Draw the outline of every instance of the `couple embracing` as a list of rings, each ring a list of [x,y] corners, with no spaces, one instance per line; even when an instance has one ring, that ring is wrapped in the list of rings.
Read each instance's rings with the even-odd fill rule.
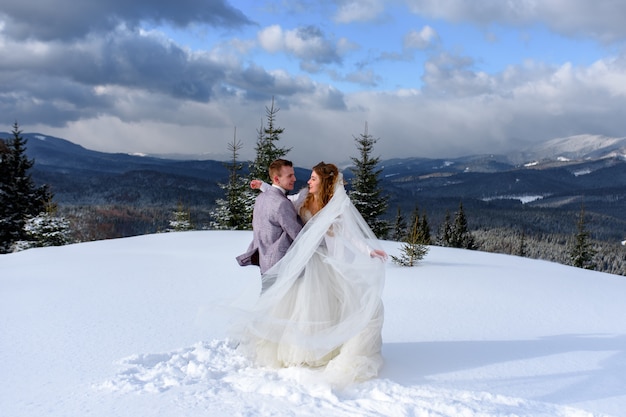
[[[381,356],[383,315],[382,292],[384,284],[386,254],[381,248],[372,231],[347,196],[342,175],[334,164],[320,163],[313,167],[307,188],[292,196],[285,195],[293,189],[296,180],[292,162],[280,159],[270,165],[269,170],[272,186],[255,180],[250,185],[263,191],[256,199],[253,215],[253,240],[247,252],[236,258],[241,265],[259,265],[262,277],[262,292],[239,336],[241,348],[260,365],[276,367],[300,366],[319,369],[330,383],[341,386],[375,377],[382,366]]]

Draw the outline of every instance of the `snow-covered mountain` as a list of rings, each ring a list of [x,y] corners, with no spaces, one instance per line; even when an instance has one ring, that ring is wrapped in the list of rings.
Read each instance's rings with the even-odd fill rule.
[[[390,200],[389,218],[393,217],[398,207],[409,214],[417,205],[428,214],[435,225],[441,222],[446,211],[455,212],[461,200],[474,221],[484,227],[507,225],[534,230],[539,226],[537,233],[553,233],[552,225],[578,211],[583,201],[587,212],[602,217],[601,223],[592,226],[597,238],[613,242],[622,241],[626,222],[626,138],[613,138],[595,135],[581,135],[552,140],[521,152],[499,155],[470,155],[465,157],[436,159],[415,157],[381,161],[383,172],[381,184]],[[36,181],[50,185],[57,203],[77,206],[110,205],[157,208],[158,221],[150,226],[132,225],[133,234],[156,232],[179,202],[184,201],[206,220],[208,210],[217,199],[223,197],[223,191],[217,184],[227,182],[228,172],[221,161],[184,161],[91,151],[62,139],[41,134],[25,133],[28,138],[27,152],[35,161],[33,177]],[[296,187],[304,186],[310,171],[309,167],[298,167],[296,171],[299,182]],[[538,214],[529,211],[530,206],[545,210]],[[345,170],[345,177],[349,180],[352,172]],[[558,231],[567,233],[567,228],[559,226]],[[537,215],[546,220],[537,223]],[[143,233],[140,228],[153,227]]]
[[[556,138],[540,144],[537,144],[519,153],[514,152],[511,155],[512,160],[519,163],[528,163],[532,161],[559,160],[562,161],[576,161],[593,160],[609,158],[617,158],[626,159],[626,137],[617,138],[598,135],[577,135],[561,138]]]

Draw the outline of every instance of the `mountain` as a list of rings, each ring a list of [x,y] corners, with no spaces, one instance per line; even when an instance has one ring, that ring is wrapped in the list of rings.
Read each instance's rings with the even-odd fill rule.
[[[108,153],[89,150],[81,146],[60,138],[34,133],[24,133],[23,137],[28,139],[27,150],[29,157],[34,158],[39,166],[47,171],[58,172],[70,172],[75,171],[96,174],[118,174],[133,171],[149,170],[187,176],[202,179],[208,179],[217,174],[223,174],[224,167],[222,162],[211,160],[178,160],[120,153]]]
[[[581,195],[598,194],[609,188],[620,188],[625,185],[623,174],[626,163],[626,138],[609,138],[600,136],[583,135],[552,140],[521,152],[514,152],[504,155],[474,155],[451,159],[419,159],[415,158],[385,161],[385,177],[397,184],[419,182],[421,188],[444,186],[447,191],[440,191],[441,194],[454,196],[463,195],[486,200],[506,197],[517,198],[529,193],[546,198],[557,195],[577,193]],[[457,188],[463,188],[464,192],[460,192]]]
[[[598,135],[577,135],[563,138],[557,138],[535,146],[522,152],[518,156],[522,163],[529,163],[535,161],[542,161],[557,160],[561,161],[578,160],[594,160],[610,158],[626,158],[626,137],[619,138],[615,138]],[[514,157],[515,153],[510,156]]]
[[[57,201],[62,204],[82,205],[91,204],[120,204],[149,205],[176,204],[177,200],[189,204],[199,204],[212,199],[221,191],[216,182],[222,181],[227,177],[223,162],[208,160],[203,161],[195,160],[182,161],[119,153],[107,153],[90,150],[63,139],[36,133],[24,133],[23,137],[27,139],[27,155],[35,161],[33,176],[38,182],[49,184]]]
[[[228,179],[228,171],[223,161],[192,159],[185,160],[119,153],[107,153],[90,150],[61,138],[35,133],[25,133],[21,136],[27,139],[27,155],[36,161],[33,177],[40,182],[50,184],[58,202],[76,204],[104,204],[119,203],[154,204],[158,205],[181,201],[187,204],[211,205],[223,192],[217,183],[225,183]],[[310,169],[298,169],[300,178],[308,178]],[[9,133],[0,133],[1,137],[7,137]],[[246,166],[242,172],[246,174]]]
[[[611,138],[602,136],[580,135],[566,138],[555,139],[531,148],[502,155],[472,155],[455,158],[410,158],[385,160],[381,162],[381,184],[389,198],[388,216],[391,222],[398,209],[410,214],[416,207],[428,215],[435,233],[446,212],[454,213],[462,202],[474,229],[500,227],[525,231],[529,233],[574,233],[576,225],[576,218],[583,205],[596,238],[612,242],[622,242],[626,228],[626,138]],[[207,224],[210,210],[223,193],[218,184],[227,182],[228,172],[223,162],[212,160],[182,160],[92,151],[63,139],[37,133],[24,133],[27,142],[27,155],[35,160],[33,178],[39,183],[49,184],[60,207],[120,206],[135,209],[127,221],[132,222],[134,217],[145,217],[143,225],[121,235],[151,232],[167,225],[167,217],[178,204],[183,204],[195,213],[197,224]],[[300,180],[296,187],[304,187],[310,168],[295,168]],[[136,210],[155,209],[154,213],[137,215]],[[351,179],[351,171],[345,170],[346,179]]]

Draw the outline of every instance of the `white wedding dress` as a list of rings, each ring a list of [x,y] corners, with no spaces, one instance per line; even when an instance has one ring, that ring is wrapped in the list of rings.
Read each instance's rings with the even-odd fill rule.
[[[284,257],[264,275],[263,279],[275,280],[274,284],[261,295],[239,335],[241,349],[261,365],[276,367],[303,366],[321,369],[325,377],[331,384],[342,385],[375,377],[382,365],[381,348],[382,344],[381,333],[384,315],[381,296],[384,284],[385,266],[381,260],[370,256],[371,250],[379,248],[376,238],[347,196],[340,174],[331,201],[313,217],[308,213],[304,215],[306,224]]]

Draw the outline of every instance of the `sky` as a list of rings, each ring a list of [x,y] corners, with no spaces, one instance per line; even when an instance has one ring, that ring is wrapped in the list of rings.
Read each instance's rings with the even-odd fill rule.
[[[238,266],[234,258],[249,245],[252,231],[196,231],[167,233],[35,249],[0,256],[0,402],[3,414],[12,417],[50,416],[129,417],[241,416],[424,417],[555,417],[626,416],[626,331],[625,278],[528,258],[433,246],[417,267],[403,267],[387,262],[384,294],[385,320],[382,332],[384,365],[377,378],[339,390],[322,380],[320,371],[298,368],[273,369],[257,367],[237,352],[235,340],[229,338],[233,307],[251,307],[261,291],[258,268]],[[400,256],[400,243],[385,241],[382,246],[390,254]]]
[[[216,160],[232,157],[228,143],[239,143],[238,159],[253,160],[258,131],[267,124],[266,111],[275,101],[277,127],[285,128],[280,145],[291,150],[287,156],[302,167],[322,161],[340,163],[358,155],[354,138],[367,133],[377,140],[373,154],[384,159],[412,156],[438,158],[521,150],[546,140],[584,134],[624,137],[626,130],[626,3],[613,0],[444,0],[177,0],[95,0],[78,4],[72,0],[0,0],[0,113],[7,131],[16,120],[24,130],[61,137],[93,150],[130,153],[199,155]]]

